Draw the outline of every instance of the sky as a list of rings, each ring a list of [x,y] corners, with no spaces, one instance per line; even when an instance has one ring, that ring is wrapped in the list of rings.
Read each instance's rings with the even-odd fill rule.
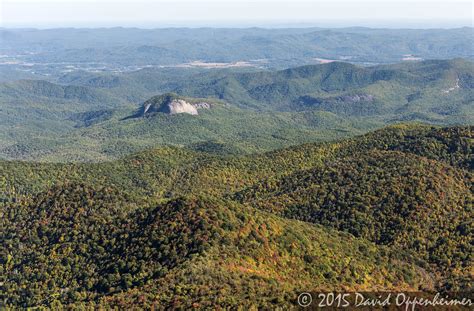
[[[117,27],[115,26],[148,28],[163,27],[201,27],[205,26],[218,27],[249,27],[253,26],[268,27],[301,27],[306,26],[337,27],[356,26],[402,28],[447,28],[473,26],[473,5],[471,0],[440,0],[436,1],[420,0],[324,0],[320,1],[316,0],[256,0],[252,1],[220,0],[106,0],[0,0],[0,27],[30,27],[43,28],[66,27]]]

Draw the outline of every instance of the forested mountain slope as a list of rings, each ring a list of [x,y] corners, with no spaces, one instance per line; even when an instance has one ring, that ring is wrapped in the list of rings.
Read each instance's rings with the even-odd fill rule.
[[[147,69],[130,73],[117,74],[83,75],[72,74],[62,80],[66,85],[43,81],[26,80],[0,84],[0,154],[1,158],[46,161],[100,161],[120,158],[125,155],[159,145],[192,146],[199,150],[200,146],[224,144],[231,154],[251,154],[304,143],[349,137],[401,121],[419,121],[442,125],[468,125],[473,123],[474,73],[473,62],[461,59],[453,59],[363,67],[347,63],[335,62],[319,65],[311,65],[277,71],[237,72],[230,70],[205,71],[195,70],[185,73],[181,71]],[[202,109],[199,115],[176,115],[157,110],[154,114],[143,114],[146,106],[171,91],[180,98],[192,102],[222,103],[211,109]]]
[[[347,63],[335,62],[319,65],[311,65],[272,72],[230,74],[210,80],[204,77],[196,81],[190,81],[188,85],[181,86],[176,90],[183,94],[201,97],[214,96],[236,104],[256,106],[266,104],[272,109],[289,110],[307,110],[316,109],[351,115],[388,115],[395,112],[398,114],[411,112],[429,113],[435,107],[440,110],[447,98],[451,99],[451,109],[459,105],[467,105],[466,101],[453,104],[452,99],[461,97],[470,102],[472,110],[472,93],[474,65],[469,61],[460,59],[418,62],[410,64],[405,63],[384,66],[362,67]]]
[[[348,140],[330,143],[303,145],[252,156],[231,156],[174,147],[161,148],[138,153],[113,162],[64,164],[0,161],[1,201],[0,261],[3,304],[22,306],[69,306],[138,307],[157,305],[179,307],[240,306],[245,296],[246,306],[264,307],[289,306],[296,303],[297,294],[304,290],[472,290],[472,243],[473,195],[472,189],[473,127],[442,128],[418,125],[397,125]]]
[[[153,192],[159,195],[171,189],[182,194],[183,191],[222,195],[224,191],[237,191],[252,184],[259,179],[287,175],[296,171],[310,169],[332,159],[364,154],[373,150],[384,151],[400,151],[404,154],[411,154],[446,164],[458,169],[473,170],[472,134],[472,126],[442,128],[423,125],[401,124],[379,130],[351,139],[328,143],[306,144],[265,153],[248,156],[224,156],[214,153],[212,149],[198,152],[186,148],[170,147],[152,149],[128,156],[116,161],[99,163],[42,163],[18,161],[0,161],[7,194],[13,191],[19,194],[41,191],[60,181],[84,181],[88,183],[117,184],[126,189]]]
[[[95,303],[105,306],[146,306],[152,303],[167,306],[218,305],[225,307],[240,305],[243,297],[248,297],[246,304],[259,306],[288,305],[293,304],[295,292],[301,287],[308,286],[361,289],[415,289],[428,286],[434,281],[408,259],[398,255],[392,259],[388,249],[378,249],[368,242],[337,232],[307,224],[289,221],[242,207],[237,204],[213,199],[176,199],[160,205],[137,209],[122,203],[121,198],[112,189],[95,189],[78,185],[70,185],[49,191],[35,200],[30,207],[35,212],[28,212],[28,207],[12,206],[9,212],[16,216],[4,220],[5,228],[2,255],[6,281],[3,293],[7,303],[25,306],[72,304],[76,306]],[[392,275],[392,281],[386,281],[383,275],[388,272]],[[39,270],[44,277],[37,278]]]

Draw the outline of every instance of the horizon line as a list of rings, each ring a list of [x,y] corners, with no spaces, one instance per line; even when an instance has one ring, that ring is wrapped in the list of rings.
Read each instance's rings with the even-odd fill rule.
[[[269,20],[259,21],[255,20],[227,21],[200,21],[196,20],[184,21],[163,21],[159,22],[155,21],[104,21],[86,22],[88,21],[52,22],[32,22],[30,23],[0,22],[0,28],[13,29],[37,29],[41,30],[52,29],[75,28],[80,29],[117,28],[154,29],[179,28],[230,28],[245,29],[250,28],[273,29],[282,29],[286,28],[290,29],[319,28],[323,29],[340,28],[396,29],[447,29],[474,28],[474,20],[447,20],[425,19],[395,19],[391,20],[363,19],[355,19],[351,21],[334,19],[317,21],[309,20],[296,21],[290,20]]]

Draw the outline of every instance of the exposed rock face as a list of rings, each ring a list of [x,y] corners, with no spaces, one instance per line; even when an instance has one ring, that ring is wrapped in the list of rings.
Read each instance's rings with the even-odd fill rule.
[[[182,99],[174,99],[167,104],[162,106],[160,110],[165,113],[172,114],[187,113],[193,115],[198,115],[198,112],[196,107]]]
[[[374,96],[370,94],[358,94],[354,95],[348,95],[337,97],[338,100],[348,103],[353,102],[351,103],[364,102],[373,102],[374,100]]]
[[[304,96],[300,97],[300,103],[310,106],[318,106],[323,105],[328,103],[333,104],[342,104],[365,103],[373,103],[375,99],[374,95],[368,94],[355,94],[351,95],[351,94],[333,97],[320,97]]]
[[[181,97],[176,94],[172,93],[167,93],[162,95],[156,96],[152,98],[145,102],[140,110],[134,117],[141,117],[158,112],[169,114],[175,114],[186,113],[192,115],[198,115],[198,109],[209,109],[213,106],[210,103],[202,101],[201,102],[193,100],[194,99],[189,100],[185,98]]]
[[[197,102],[199,103],[191,104],[197,109],[210,109],[211,107],[211,105],[209,103],[205,102]]]
[[[210,104],[205,102],[191,103],[190,103],[183,99],[174,99],[167,104],[161,107],[162,108],[158,111],[170,114],[172,114],[187,113],[193,115],[198,115],[198,109],[210,109]]]
[[[307,95],[300,97],[298,102],[296,102],[297,108],[304,107],[305,109],[308,107],[315,110],[326,111],[332,112],[337,114],[341,114],[355,116],[360,116],[373,115],[378,113],[382,106],[374,104],[377,98],[374,95],[365,93],[360,93],[358,94],[347,94],[329,97],[314,97],[310,95]]]
[[[149,110],[152,105],[151,103],[146,103],[143,109],[143,114],[146,114]]]

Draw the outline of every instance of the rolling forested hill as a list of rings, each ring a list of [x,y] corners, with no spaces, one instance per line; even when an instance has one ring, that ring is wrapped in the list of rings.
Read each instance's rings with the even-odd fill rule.
[[[346,140],[315,144],[307,144],[250,156],[221,155],[222,144],[202,145],[198,148],[166,147],[144,151],[111,162],[95,163],[44,163],[0,160],[0,262],[1,304],[8,306],[95,306],[124,308],[157,306],[180,307],[288,307],[295,305],[298,292],[315,290],[414,290],[472,291],[473,126],[439,128],[431,126],[400,124]]]
[[[278,71],[266,71],[236,72],[232,70],[218,70],[212,71],[194,70],[146,69],[129,73],[110,74],[70,73],[53,82],[30,80],[0,83],[0,101],[2,105],[0,112],[0,154],[1,158],[48,161],[98,161],[112,159],[159,145],[195,146],[197,150],[207,145],[225,145],[230,154],[247,154],[266,151],[303,143],[341,138],[363,133],[395,122],[418,121],[441,125],[473,124],[474,73],[473,62],[461,59],[429,61],[362,67],[347,63],[335,62],[319,65],[310,65]],[[144,110],[150,99],[170,91],[189,101],[197,100],[222,103],[193,116],[158,113],[141,118],[131,118]]]

